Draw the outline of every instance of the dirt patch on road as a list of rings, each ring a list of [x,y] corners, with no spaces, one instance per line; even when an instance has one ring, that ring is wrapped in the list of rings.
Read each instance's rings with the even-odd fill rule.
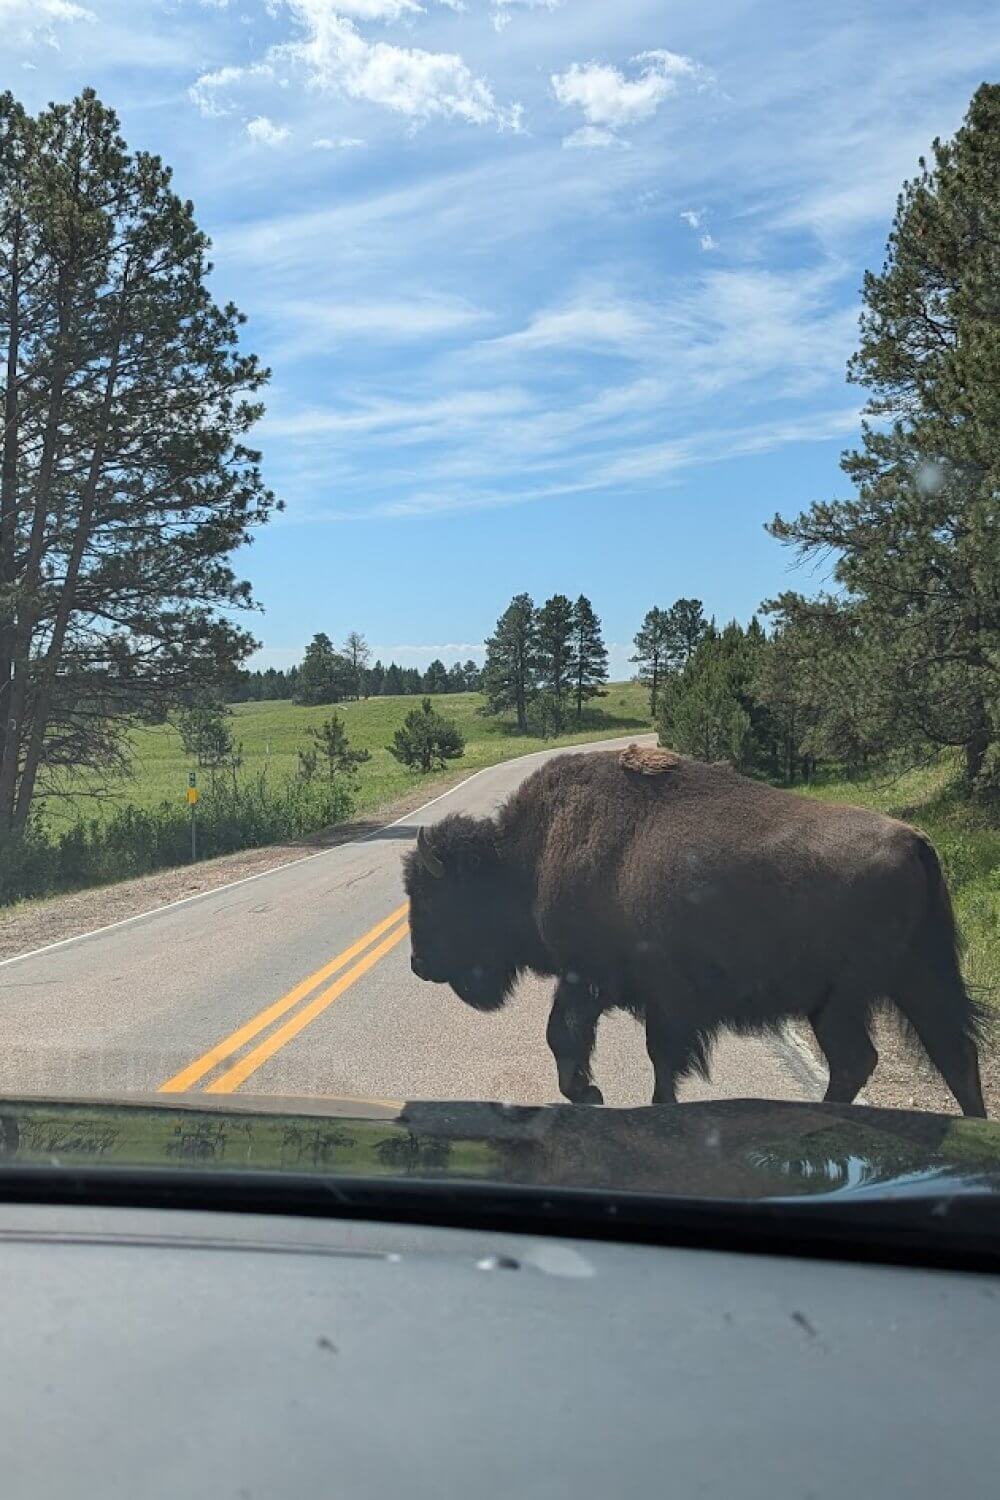
[[[960,1114],[959,1108],[940,1076],[917,1046],[903,1034],[890,1016],[877,1018],[872,1035],[880,1058],[874,1074],[864,1091],[864,1102],[874,1107],[926,1110],[939,1113]],[[993,1024],[980,1049],[980,1066],[987,1112],[992,1119],[1000,1119],[1000,1018]],[[808,1024],[801,1024],[795,1031],[825,1069],[825,1064]]]
[[[151,911],[185,898],[292,863],[326,849],[359,839],[405,816],[469,777],[467,771],[410,789],[406,794],[355,820],[301,840],[236,853],[193,865],[178,867],[110,886],[95,888],[0,909],[0,961]]]

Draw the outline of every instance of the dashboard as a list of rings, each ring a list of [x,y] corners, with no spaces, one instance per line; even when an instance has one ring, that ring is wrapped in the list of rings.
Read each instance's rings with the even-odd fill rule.
[[[206,1212],[7,1204],[0,1207],[0,1459],[5,1500],[211,1496],[255,1500],[281,1496],[395,1500],[666,1495],[751,1500],[842,1500],[849,1495],[921,1498],[996,1496],[996,1386],[1000,1335],[1000,1283],[990,1275],[399,1225]]]

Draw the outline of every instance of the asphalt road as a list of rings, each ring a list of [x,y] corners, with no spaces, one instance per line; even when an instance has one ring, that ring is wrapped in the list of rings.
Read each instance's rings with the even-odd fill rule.
[[[0,965],[0,1093],[105,1096],[200,1092],[390,1099],[439,1098],[546,1102],[560,1099],[544,1035],[552,984],[528,980],[505,1010],[490,1017],[471,1012],[449,989],[420,982],[412,975],[400,863],[418,828],[456,810],[480,816],[492,811],[524,777],[555,751],[521,758],[480,773],[401,821],[359,841]],[[716,1047],[710,1086],[696,1080],[683,1085],[682,1098],[733,1097],[816,1098],[823,1090],[817,1070],[792,1042],[731,1039]],[[617,1014],[603,1019],[594,1072],[609,1105],[647,1103],[653,1079],[640,1029],[630,1017]],[[581,748],[592,750],[625,746],[624,739]]]

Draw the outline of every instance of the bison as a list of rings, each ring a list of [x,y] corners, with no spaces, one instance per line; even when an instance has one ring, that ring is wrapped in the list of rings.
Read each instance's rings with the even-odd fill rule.
[[[828,1101],[851,1102],[878,1062],[869,1029],[874,1008],[889,1001],[907,1022],[967,1115],[985,1116],[976,1043],[981,1017],[961,978],[952,908],[934,848],[918,830],[872,811],[814,801],[746,779],[728,768],[632,747],[629,751],[565,755],[551,760],[524,782],[492,819],[453,815],[421,833],[403,871],[411,910],[412,971],[423,980],[449,984],[464,1002],[484,1012],[501,1008],[524,970],[558,979],[547,1036],[564,1096],[575,1102],[602,1103],[590,1067],[598,1020],[607,1008],[625,1007],[643,1022],[655,1076],[654,1103],[674,1101],[677,1081],[693,1069],[707,1076],[710,1043],[722,1029],[761,1033],[793,1017],[808,1019],[829,1067]]]

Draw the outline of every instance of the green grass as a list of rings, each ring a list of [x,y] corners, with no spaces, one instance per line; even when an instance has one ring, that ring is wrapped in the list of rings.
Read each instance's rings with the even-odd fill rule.
[[[806,794],[825,800],[844,802],[870,807],[902,819],[920,828],[932,841],[940,857],[966,945],[964,961],[965,974],[979,997],[1000,1011],[1000,828],[988,824],[981,808],[962,795],[957,782],[957,765],[951,757],[943,756],[932,765],[891,778],[885,773],[852,782],[830,778],[806,790]]]
[[[611,684],[607,696],[585,707],[581,725],[572,720],[567,734],[549,740],[517,735],[515,726],[505,718],[487,718],[478,712],[484,699],[478,694],[454,694],[433,699],[440,713],[457,723],[466,738],[465,754],[443,773],[421,776],[400,765],[386,749],[407,713],[421,700],[413,697],[387,697],[337,705],[353,748],[370,750],[372,759],[360,769],[356,809],[362,813],[420,785],[432,796],[435,783],[456,771],[472,772],[510,758],[559,745],[650,731],[647,690],[638,683]],[[299,750],[310,745],[308,731],[335,711],[329,707],[306,708],[280,701],[235,705],[231,725],[235,740],[242,744],[245,774],[255,774],[266,766],[270,778],[283,779],[296,774]],[[152,808],[165,800],[184,802],[192,761],[186,756],[177,731],[170,724],[133,731],[133,776],[115,789],[115,800]],[[98,807],[81,786],[79,793],[53,803],[48,816],[55,830],[78,815],[93,816]],[[207,783],[207,772],[198,779]]]

